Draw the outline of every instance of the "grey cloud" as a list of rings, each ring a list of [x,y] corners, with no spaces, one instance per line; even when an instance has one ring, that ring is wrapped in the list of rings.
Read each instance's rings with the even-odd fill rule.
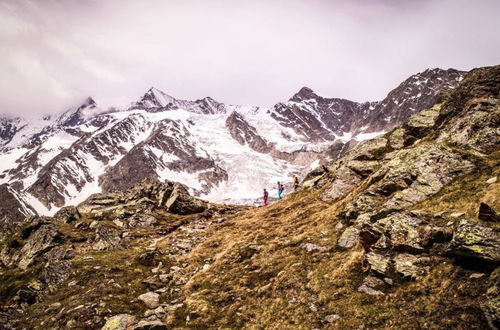
[[[288,98],[302,86],[308,86],[325,95],[361,101],[381,99],[392,88],[411,74],[433,67],[465,69],[498,63],[500,52],[499,20],[500,2],[493,0],[468,1],[464,0],[410,1],[380,0],[367,1],[275,0],[236,1],[224,0],[203,1],[117,0],[0,0],[0,40],[3,49],[0,55],[0,113],[32,115],[61,111],[91,95],[104,107],[113,105],[126,106],[153,85],[179,98],[194,99],[209,95],[225,103],[269,105]]]

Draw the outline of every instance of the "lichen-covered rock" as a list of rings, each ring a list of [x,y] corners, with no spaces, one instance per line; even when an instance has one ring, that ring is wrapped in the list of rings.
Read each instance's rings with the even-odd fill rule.
[[[96,228],[96,235],[92,249],[101,251],[104,250],[109,250],[118,249],[122,247],[120,231],[114,228],[106,226],[100,226]]]
[[[404,254],[399,254],[393,258],[394,264],[394,268],[397,274],[398,274],[404,278],[415,279],[425,274],[429,271],[429,267],[425,266],[425,263],[429,262],[429,258],[416,256],[415,255],[403,253]]]
[[[457,228],[454,232],[452,241],[451,241],[447,250],[448,253],[455,256],[472,258],[487,262],[498,264],[500,261],[500,237],[498,229],[483,226],[468,220],[461,220]]]
[[[392,131],[388,138],[389,146],[390,148],[395,149],[400,149],[404,147],[405,145],[405,131],[404,129],[400,127],[401,128],[397,128]]]
[[[365,249],[372,249],[374,244],[378,244],[380,248],[390,248],[396,251],[418,253],[424,251],[424,245],[427,239],[420,232],[418,228],[422,221],[419,217],[415,216],[408,212],[398,212],[381,219],[374,221],[365,221],[360,234],[361,240]]]
[[[20,237],[11,239],[0,253],[0,261],[7,267],[18,267],[25,270],[34,263],[41,256],[60,244],[61,236],[56,226],[42,218],[35,218],[28,226],[24,227]]]
[[[53,287],[59,285],[69,278],[70,274],[70,270],[71,268],[69,262],[62,260],[55,260],[53,261],[49,261],[44,267],[41,274],[41,277],[46,284]]]
[[[361,180],[361,177],[355,173],[355,172],[344,165],[342,165],[334,170],[336,175],[332,182],[328,183],[326,188],[321,197],[324,200],[333,200],[344,197],[347,194],[352,191]]]
[[[136,322],[136,320],[135,316],[127,314],[119,314],[109,318],[101,330],[132,330],[133,326]]]
[[[354,149],[347,154],[349,159],[363,161],[370,160],[374,160],[381,159],[387,147],[388,141],[385,137],[381,137],[368,140],[361,143]]]
[[[156,217],[151,214],[135,214],[129,218],[128,226],[133,227],[150,227],[154,225],[158,222],[156,218]]]
[[[368,161],[368,160],[363,161],[359,160],[352,160],[347,163],[348,167],[356,173],[363,177],[365,177],[374,172],[380,166],[380,162],[375,160]]]
[[[371,253],[367,253],[365,257],[368,264],[370,265],[370,269],[375,272],[381,275],[385,275],[390,271],[391,263],[391,262],[390,258],[380,254],[373,252],[369,252]]]
[[[441,104],[437,104],[432,107],[428,109],[423,110],[409,118],[409,120],[402,126],[405,130],[405,134],[416,138],[420,138],[426,135],[433,128],[440,113],[441,108]]]
[[[358,242],[359,238],[359,229],[353,226],[347,228],[346,229],[342,234],[339,239],[337,245],[343,248],[347,248],[347,249],[351,248]]]

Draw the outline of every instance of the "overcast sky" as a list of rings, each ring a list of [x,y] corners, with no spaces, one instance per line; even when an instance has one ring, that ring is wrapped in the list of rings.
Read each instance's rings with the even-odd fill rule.
[[[411,74],[435,67],[469,70],[475,67],[500,64],[500,1],[496,0],[363,0],[253,0],[249,1],[213,0],[0,0],[0,113],[31,115],[61,111],[80,102],[87,96],[92,96],[102,107],[127,105],[154,86],[177,98],[194,99],[210,96],[222,102],[250,105],[271,105],[288,99],[304,85],[326,96],[346,98],[357,101],[379,100]]]

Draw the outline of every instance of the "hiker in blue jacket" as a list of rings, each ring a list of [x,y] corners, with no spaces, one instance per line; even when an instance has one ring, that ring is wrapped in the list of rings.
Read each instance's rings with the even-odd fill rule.
[[[282,199],[282,195],[284,191],[284,185],[282,184],[278,181],[277,183],[278,187],[278,198],[281,199]]]

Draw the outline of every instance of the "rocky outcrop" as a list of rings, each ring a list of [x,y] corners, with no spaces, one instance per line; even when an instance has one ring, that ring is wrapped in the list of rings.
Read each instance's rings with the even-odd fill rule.
[[[0,254],[0,259],[5,266],[10,268],[14,267],[18,267],[25,270],[52,249],[60,244],[61,240],[61,235],[56,226],[46,219],[35,217],[29,221],[29,222],[23,229],[20,236],[15,236],[11,238]]]
[[[77,207],[78,212],[82,215],[95,217],[99,218],[108,215],[130,217],[150,212],[156,209],[162,209],[168,212],[178,214],[191,214],[201,212],[207,208],[208,204],[189,195],[186,187],[178,183],[168,182],[161,182],[151,179],[146,179],[128,190],[124,191],[117,191],[109,193],[95,194]],[[139,222],[145,222],[141,220],[136,220]]]
[[[485,203],[481,203],[479,209],[478,218],[481,220],[491,222],[500,222],[500,217],[495,211],[495,210]]]
[[[486,262],[490,262],[496,264],[500,264],[500,231],[496,229],[479,225],[468,220],[461,220],[456,230],[454,231],[453,238],[448,248],[448,253],[454,256],[471,258]]]
[[[413,148],[405,149],[393,153],[388,161],[380,163],[377,170],[367,180],[368,187],[352,202],[347,205],[341,214],[352,223],[362,214],[369,213],[373,215],[384,212],[404,209],[435,194],[443,187],[458,176],[468,173],[474,168],[474,164],[444,146],[433,144],[420,144]]]

